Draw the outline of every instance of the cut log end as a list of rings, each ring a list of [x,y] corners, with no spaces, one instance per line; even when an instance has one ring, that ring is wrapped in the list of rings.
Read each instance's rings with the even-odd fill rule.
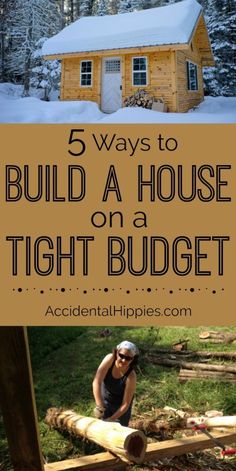
[[[146,438],[143,433],[139,431],[136,431],[129,436],[128,435],[124,444],[124,447],[127,453],[127,458],[131,461],[136,462],[134,463],[140,464],[143,462],[145,455],[146,450],[147,442]]]

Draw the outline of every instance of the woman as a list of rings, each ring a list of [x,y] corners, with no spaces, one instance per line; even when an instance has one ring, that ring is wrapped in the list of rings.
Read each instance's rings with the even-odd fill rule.
[[[94,411],[95,417],[110,421],[118,421],[121,425],[128,426],[129,421],[131,414],[132,402],[136,387],[136,374],[133,368],[137,363],[139,352],[135,344],[128,341],[123,341],[112,351],[114,352],[105,356],[97,370],[93,383],[93,392],[96,404]]]

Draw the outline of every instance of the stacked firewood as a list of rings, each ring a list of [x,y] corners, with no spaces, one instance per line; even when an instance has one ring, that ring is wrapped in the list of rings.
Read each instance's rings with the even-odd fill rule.
[[[139,89],[132,95],[128,97],[124,100],[124,105],[127,107],[142,107],[147,109],[151,109],[154,101],[154,97],[147,92],[147,91],[143,89]]]

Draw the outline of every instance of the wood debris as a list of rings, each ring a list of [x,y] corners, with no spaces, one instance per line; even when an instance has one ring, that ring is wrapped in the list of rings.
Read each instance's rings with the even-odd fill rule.
[[[147,435],[156,436],[158,439],[165,440],[173,437],[175,431],[184,427],[186,422],[176,410],[172,408],[168,408],[164,409],[157,409],[153,410],[151,414],[145,414],[134,419],[130,420],[130,426],[139,430],[141,430]]]
[[[235,471],[236,462],[233,460],[226,460],[222,461],[214,450],[210,451],[191,453],[173,458],[164,458],[155,462],[151,462],[141,468],[142,471]],[[134,471],[134,467],[128,467],[126,471]]]

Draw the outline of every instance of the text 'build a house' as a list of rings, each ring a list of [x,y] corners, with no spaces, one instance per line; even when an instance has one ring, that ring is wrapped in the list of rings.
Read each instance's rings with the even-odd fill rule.
[[[139,89],[144,89],[158,100],[164,101],[170,112],[184,112],[200,103],[204,97],[202,70],[203,66],[214,66],[214,60],[201,6],[196,0],[186,0],[163,7],[128,13],[95,17],[83,17],[64,29],[59,33],[45,42],[43,52],[45,59],[61,59],[62,69],[60,99],[65,100],[89,100],[98,103],[103,112],[113,112],[122,107],[125,99],[133,94]]]

